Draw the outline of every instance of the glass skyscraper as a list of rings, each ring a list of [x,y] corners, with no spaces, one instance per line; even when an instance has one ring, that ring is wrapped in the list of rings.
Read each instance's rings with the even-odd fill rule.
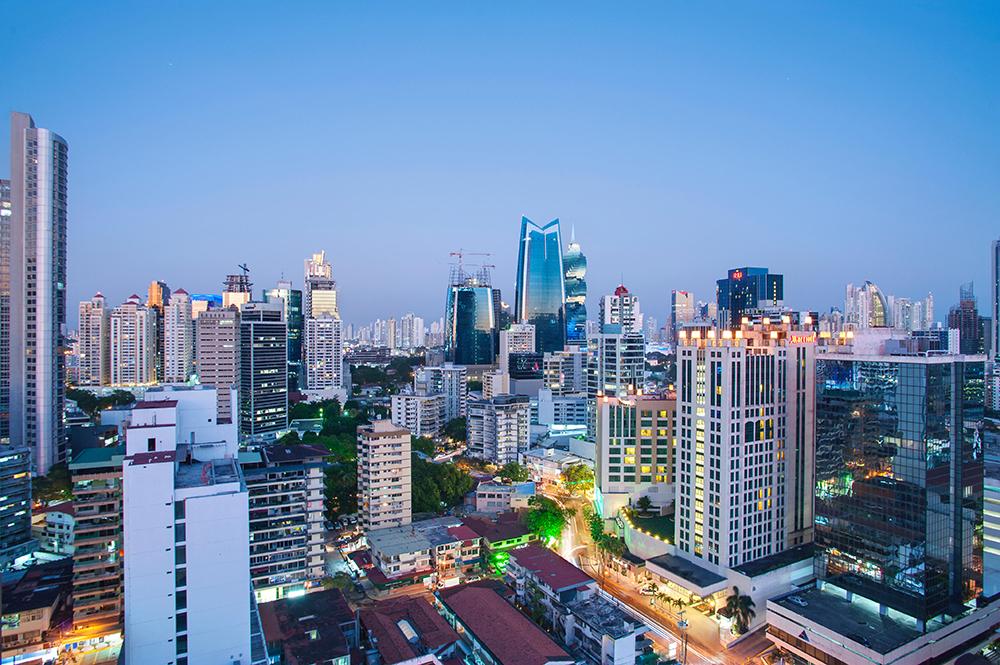
[[[288,391],[297,391],[305,387],[304,370],[302,360],[302,352],[304,328],[303,307],[303,294],[301,290],[293,289],[290,281],[280,280],[276,288],[265,291],[264,296],[264,302],[271,302],[279,298],[283,300],[287,329]]]
[[[492,365],[497,355],[499,331],[497,323],[499,294],[490,285],[488,275],[484,272],[477,276],[467,276],[460,270],[453,275],[447,298],[445,321],[445,352],[448,359],[458,365]]]
[[[717,311],[720,327],[738,328],[743,318],[751,310],[770,307],[780,307],[783,303],[783,275],[769,273],[768,268],[750,267],[729,269],[727,277],[717,281]]]
[[[522,216],[516,284],[515,305],[515,318],[517,322],[534,324],[536,331],[536,352],[562,351],[566,342],[566,293],[559,220],[555,219],[544,226],[539,226],[527,218]]]
[[[586,307],[587,285],[585,279],[587,268],[587,260],[575,238],[574,231],[563,258],[565,286],[566,344],[570,346],[583,347],[587,346],[586,326],[587,314]]]
[[[982,591],[983,456],[979,429],[983,411],[983,359],[966,356],[856,356],[838,353],[817,356],[816,434],[815,571],[818,578],[910,616],[923,625],[944,614],[954,614]]]

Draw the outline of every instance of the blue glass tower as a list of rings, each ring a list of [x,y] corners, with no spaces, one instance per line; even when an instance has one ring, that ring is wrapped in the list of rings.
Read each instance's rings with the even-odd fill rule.
[[[744,315],[751,310],[762,308],[779,307],[783,306],[783,275],[770,273],[767,268],[753,267],[729,269],[727,279],[717,280],[717,307],[720,327],[738,327]]]
[[[492,288],[485,270],[479,276],[467,276],[459,269],[453,276],[447,299],[445,321],[445,353],[449,360],[461,365],[489,365],[494,363],[498,346],[498,315],[499,291]]]
[[[586,322],[587,318],[586,305],[587,286],[585,281],[587,266],[587,260],[581,251],[580,245],[575,240],[575,229],[571,234],[571,240],[563,257],[564,275],[565,279],[566,345],[571,346],[586,347]]]
[[[560,351],[564,348],[566,340],[565,288],[561,238],[559,220],[555,219],[544,226],[540,226],[522,216],[515,298],[515,317],[517,322],[534,324],[536,330],[536,352]]]

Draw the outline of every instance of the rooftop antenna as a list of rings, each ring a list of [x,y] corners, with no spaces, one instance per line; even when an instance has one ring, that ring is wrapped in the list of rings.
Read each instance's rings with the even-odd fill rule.
[[[249,268],[245,263],[241,264],[238,264],[238,268],[241,269],[245,277],[248,277],[250,269]]]

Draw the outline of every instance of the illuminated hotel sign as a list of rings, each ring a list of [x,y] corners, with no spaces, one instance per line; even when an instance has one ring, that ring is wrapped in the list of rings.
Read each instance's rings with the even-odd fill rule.
[[[816,341],[816,332],[809,332],[811,333],[799,334],[789,334],[788,339],[789,343],[797,344],[806,343],[812,343]]]
[[[732,276],[731,276],[733,280],[741,280],[743,276],[743,274],[741,270],[735,270],[737,271],[733,271]]]

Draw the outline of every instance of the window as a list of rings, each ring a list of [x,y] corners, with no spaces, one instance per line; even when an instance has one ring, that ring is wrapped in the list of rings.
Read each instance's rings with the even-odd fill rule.
[[[147,439],[147,452],[155,452],[156,448],[156,441],[155,437],[151,437]]]

